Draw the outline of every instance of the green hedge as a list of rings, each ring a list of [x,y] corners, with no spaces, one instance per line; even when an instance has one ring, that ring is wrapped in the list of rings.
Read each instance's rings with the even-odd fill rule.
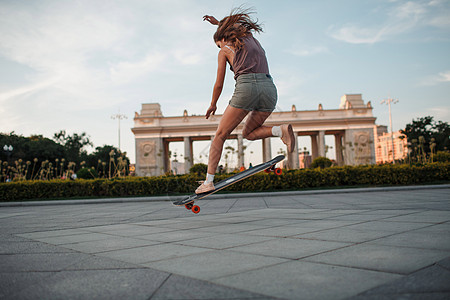
[[[354,167],[349,166],[341,167],[334,167],[323,169],[308,169],[284,171],[283,175],[279,176],[262,172],[237,183],[225,189],[225,191],[238,192],[251,192],[289,190],[296,190],[325,187],[366,186],[395,185],[406,185],[442,182],[450,182],[450,163],[434,163],[421,166],[397,165],[378,165]],[[110,180],[104,179],[85,180],[81,179],[73,181],[67,180],[37,181],[24,181],[5,183],[0,183],[0,201],[16,201],[46,199],[85,198],[100,197],[148,196],[186,194],[192,193],[198,185],[196,181],[204,179],[196,175],[182,175],[180,176],[139,177]],[[231,174],[215,176],[217,181],[230,177]]]

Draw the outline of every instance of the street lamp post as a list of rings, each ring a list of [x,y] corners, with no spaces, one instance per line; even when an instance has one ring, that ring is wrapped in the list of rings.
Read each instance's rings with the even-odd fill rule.
[[[14,149],[12,145],[4,145],[3,149],[7,156],[7,160],[9,164],[11,154],[12,154],[13,149]]]
[[[120,110],[119,109],[119,113],[111,116],[111,119],[117,119],[118,121],[118,146],[119,152],[121,147],[120,136],[120,121],[124,119],[127,119],[126,115],[120,114]]]
[[[387,104],[389,109],[389,120],[391,132],[391,140],[392,150],[393,164],[395,164],[395,153],[394,146],[393,131],[392,122],[391,107],[391,103],[395,104],[399,102],[399,100],[397,99],[388,98],[381,101],[381,104]]]

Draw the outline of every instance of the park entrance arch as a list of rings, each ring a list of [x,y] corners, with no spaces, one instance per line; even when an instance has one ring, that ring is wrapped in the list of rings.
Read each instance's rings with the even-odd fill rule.
[[[370,102],[364,103],[361,94],[345,94],[341,99],[339,109],[324,109],[320,103],[318,109],[309,111],[297,111],[294,104],[291,111],[275,112],[266,120],[265,125],[272,126],[288,123],[292,124],[296,136],[309,136],[311,140],[311,152],[313,159],[319,156],[325,156],[325,135],[334,135],[335,141],[335,156],[337,165],[348,165],[371,164],[375,163],[374,134],[376,130],[375,118],[372,113],[372,107]],[[136,162],[136,176],[157,176],[168,172],[170,167],[169,156],[169,142],[184,142],[185,171],[189,169],[193,162],[193,150],[192,143],[196,141],[213,139],[222,115],[215,115],[206,120],[204,116],[189,116],[185,109],[183,116],[164,117],[159,103],[143,103],[140,113],[135,112],[133,132],[135,136]],[[241,124],[234,130],[229,138],[237,140],[238,150],[238,166],[242,165],[244,157],[242,130],[244,126]],[[299,168],[299,151],[297,142],[293,153],[288,156],[287,166],[292,169]],[[270,138],[262,140],[263,161],[267,161],[272,158]]]

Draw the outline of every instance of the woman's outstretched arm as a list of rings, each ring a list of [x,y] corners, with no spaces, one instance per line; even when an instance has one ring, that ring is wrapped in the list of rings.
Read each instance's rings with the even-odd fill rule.
[[[221,94],[223,87],[225,77],[226,69],[226,65],[227,59],[224,51],[222,50],[221,50],[218,55],[218,65],[216,81],[213,90],[213,92],[211,104],[206,113],[206,119],[208,119],[212,113],[213,116],[214,115],[217,108],[216,104]]]

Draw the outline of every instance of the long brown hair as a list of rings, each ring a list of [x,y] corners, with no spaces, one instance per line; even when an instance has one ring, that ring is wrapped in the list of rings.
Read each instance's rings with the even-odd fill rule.
[[[242,38],[244,37],[253,31],[258,32],[258,33],[263,31],[261,26],[256,19],[256,22],[249,16],[255,12],[250,9],[244,9],[241,7],[233,9],[229,16],[222,19],[219,23],[218,28],[213,37],[215,42],[219,41],[223,39],[228,42],[231,42],[235,48],[240,49],[243,45]]]

